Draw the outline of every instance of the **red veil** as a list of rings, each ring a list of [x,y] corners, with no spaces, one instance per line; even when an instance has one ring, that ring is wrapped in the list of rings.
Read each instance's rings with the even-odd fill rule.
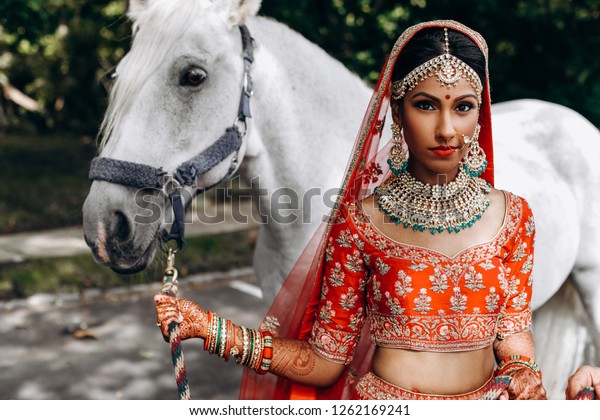
[[[381,136],[389,106],[392,70],[400,53],[409,40],[417,33],[426,28],[445,27],[465,34],[477,44],[486,58],[486,75],[479,118],[481,127],[479,142],[487,155],[488,167],[481,177],[493,185],[493,160],[491,118],[491,107],[487,61],[487,46],[480,34],[457,22],[448,20],[438,20],[415,25],[407,29],[396,42],[380,74],[354,146],[339,195],[327,221],[322,223],[291,271],[268,312],[261,327],[274,333],[276,337],[308,339],[311,333],[320,296],[325,247],[332,223],[335,219],[342,203],[361,200],[367,196],[391,174],[386,162],[391,144],[380,147]],[[371,342],[368,321],[366,321],[352,362],[347,366],[343,375],[335,384],[327,388],[319,388],[297,384],[272,374],[259,375],[248,369],[243,374],[240,399],[349,399],[355,379],[367,373],[370,369],[374,346]]]

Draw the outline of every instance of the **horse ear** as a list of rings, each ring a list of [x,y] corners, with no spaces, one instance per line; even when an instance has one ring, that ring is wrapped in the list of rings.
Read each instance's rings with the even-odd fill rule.
[[[252,16],[256,15],[261,5],[261,0],[233,0],[232,3],[228,20],[231,25],[237,25],[243,23],[248,16]]]
[[[129,0],[129,4],[128,8],[127,15],[134,23],[139,16],[147,7],[150,1],[151,0]]]

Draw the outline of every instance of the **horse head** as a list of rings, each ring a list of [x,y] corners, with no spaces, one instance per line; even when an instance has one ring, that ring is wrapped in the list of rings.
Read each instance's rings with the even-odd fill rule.
[[[198,189],[203,189],[222,181],[235,170],[246,151],[245,118],[250,113],[242,99],[251,93],[246,50],[249,36],[240,36],[240,27],[248,17],[255,15],[260,5],[260,0],[172,0],[167,2],[156,0],[130,0],[128,15],[133,23],[133,40],[130,50],[117,66],[108,106],[100,131],[100,155],[92,164],[93,182],[83,208],[83,223],[85,238],[97,261],[121,273],[133,273],[143,270],[152,260],[162,232],[172,215],[169,196],[175,185],[184,207],[188,205]],[[233,149],[214,144],[232,132],[238,143]],[[118,182],[108,176],[106,166],[121,168],[121,181],[131,178],[134,182]],[[219,149],[221,156],[216,160],[209,151]],[[206,167],[200,176],[196,176],[198,165]],[[147,182],[137,183],[142,172]]]

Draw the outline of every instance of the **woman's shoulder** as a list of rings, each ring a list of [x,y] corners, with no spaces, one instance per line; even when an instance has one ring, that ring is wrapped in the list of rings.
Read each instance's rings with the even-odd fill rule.
[[[512,238],[515,240],[524,235],[528,237],[533,235],[535,231],[535,225],[533,213],[526,199],[523,197],[511,192],[502,190],[494,190],[503,193],[506,198],[506,220],[505,224],[507,233],[507,239]]]
[[[340,203],[338,210],[334,219],[334,224],[341,224],[352,229],[356,229],[357,225],[368,222],[370,215],[364,211],[362,201],[351,200]]]
[[[532,216],[532,211],[530,206],[527,200],[523,197],[512,192],[504,190],[492,188],[489,195],[493,194],[499,197],[502,196],[505,201],[507,208],[507,213],[513,213],[520,218]]]

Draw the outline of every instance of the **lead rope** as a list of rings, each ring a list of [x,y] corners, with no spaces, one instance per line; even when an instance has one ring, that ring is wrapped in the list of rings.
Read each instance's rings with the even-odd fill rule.
[[[189,386],[186,375],[186,369],[182,350],[179,326],[178,322],[172,322],[169,326],[169,341],[173,367],[180,400],[191,400]],[[161,294],[175,298],[178,290],[178,272],[174,265],[175,253],[172,248],[169,248],[167,256],[167,266],[164,272]]]

